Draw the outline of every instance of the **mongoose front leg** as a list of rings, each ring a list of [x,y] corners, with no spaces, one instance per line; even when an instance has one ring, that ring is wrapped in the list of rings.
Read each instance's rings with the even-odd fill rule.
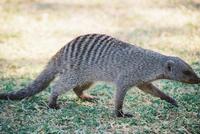
[[[90,88],[92,86],[93,82],[88,82],[81,85],[77,86],[73,89],[73,90],[78,97],[85,100],[91,100],[97,98],[95,96],[89,95],[84,93],[83,91]]]
[[[122,109],[123,109],[123,104],[124,98],[128,89],[128,87],[124,86],[125,87],[121,86],[118,86],[117,89],[115,99],[115,113],[117,117],[132,117],[132,115],[128,113],[124,113]]]
[[[160,97],[159,98],[168,102],[177,107],[178,107],[177,102],[172,98],[161,91],[156,87],[152,84],[150,83],[146,83],[144,84],[136,86],[143,91],[152,95],[156,97]]]

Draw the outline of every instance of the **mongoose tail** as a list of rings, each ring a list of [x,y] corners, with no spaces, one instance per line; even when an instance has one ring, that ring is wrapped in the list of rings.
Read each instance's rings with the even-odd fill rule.
[[[24,88],[20,90],[15,92],[5,93],[0,94],[0,99],[7,100],[21,100],[27,97],[33,96],[34,95],[38,93],[47,87],[49,84],[54,78],[56,73],[55,69],[51,69],[54,67],[51,65],[47,65],[47,66],[41,73],[31,84]]]

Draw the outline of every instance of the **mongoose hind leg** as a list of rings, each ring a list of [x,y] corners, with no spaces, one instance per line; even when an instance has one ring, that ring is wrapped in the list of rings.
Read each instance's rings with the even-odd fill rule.
[[[68,91],[71,89],[72,89],[81,83],[81,80],[78,80],[76,76],[75,77],[75,74],[73,78],[70,74],[69,76],[71,77],[69,77],[66,75],[62,75],[54,84],[52,88],[53,88],[51,95],[49,99],[48,107],[49,106],[51,108],[55,109],[59,109],[59,105],[57,104],[57,100],[59,96]]]
[[[91,100],[96,98],[97,97],[87,94],[86,95],[83,91],[90,88],[92,86],[93,82],[89,82],[85,83],[81,85],[76,86],[73,90],[78,97],[85,100]]]
[[[144,84],[136,86],[143,91],[152,95],[156,97],[160,97],[159,98],[168,102],[177,107],[178,107],[178,105],[176,101],[172,98],[161,91],[156,87],[152,84],[150,83],[146,83]]]
[[[60,109],[60,107],[57,103],[58,95],[55,91],[55,93],[52,93],[49,99],[48,107],[54,109]]]
[[[53,88],[51,95],[49,99],[49,103],[48,104],[49,108],[55,109],[59,109],[61,107],[57,104],[57,100],[60,95],[63,94],[66,89],[66,86],[63,85],[61,81],[57,81],[53,86],[52,88]],[[69,87],[68,90],[70,89]]]

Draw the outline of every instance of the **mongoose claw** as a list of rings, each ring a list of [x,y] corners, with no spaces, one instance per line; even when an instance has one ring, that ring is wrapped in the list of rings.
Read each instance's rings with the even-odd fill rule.
[[[116,115],[117,117],[121,117],[128,118],[133,117],[133,115],[129,113],[117,112]]]
[[[60,110],[60,106],[57,104],[49,104],[49,106],[48,104],[49,108],[58,110],[59,108]]]
[[[126,118],[127,117],[128,118],[133,117],[133,115],[129,113],[126,113],[122,116]]]
[[[178,105],[176,101],[175,99],[174,101],[174,99],[170,97],[165,100],[174,106],[178,107]]]
[[[90,101],[98,98],[95,96],[85,94],[80,96],[81,99]]]
[[[171,103],[173,106],[179,107],[176,101],[175,101]]]

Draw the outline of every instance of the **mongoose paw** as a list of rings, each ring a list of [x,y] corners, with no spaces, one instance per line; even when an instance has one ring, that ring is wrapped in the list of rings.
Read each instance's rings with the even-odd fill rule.
[[[117,117],[121,117],[128,118],[133,117],[133,115],[129,113],[117,112],[116,115]]]
[[[133,117],[133,115],[129,113],[124,113],[124,116],[122,117],[127,117],[128,118]]]
[[[175,99],[174,101],[174,99],[170,97],[170,98],[167,99],[167,103],[168,102],[174,106],[178,107],[178,105],[176,101]]]
[[[175,101],[171,103],[173,106],[179,107],[176,101]]]
[[[81,99],[86,100],[90,100],[88,101],[95,99],[97,99],[97,97],[95,96],[83,94],[83,95],[80,96]]]
[[[58,110],[59,108],[60,110],[60,106],[57,104],[49,104],[49,106],[48,104],[49,108]]]

